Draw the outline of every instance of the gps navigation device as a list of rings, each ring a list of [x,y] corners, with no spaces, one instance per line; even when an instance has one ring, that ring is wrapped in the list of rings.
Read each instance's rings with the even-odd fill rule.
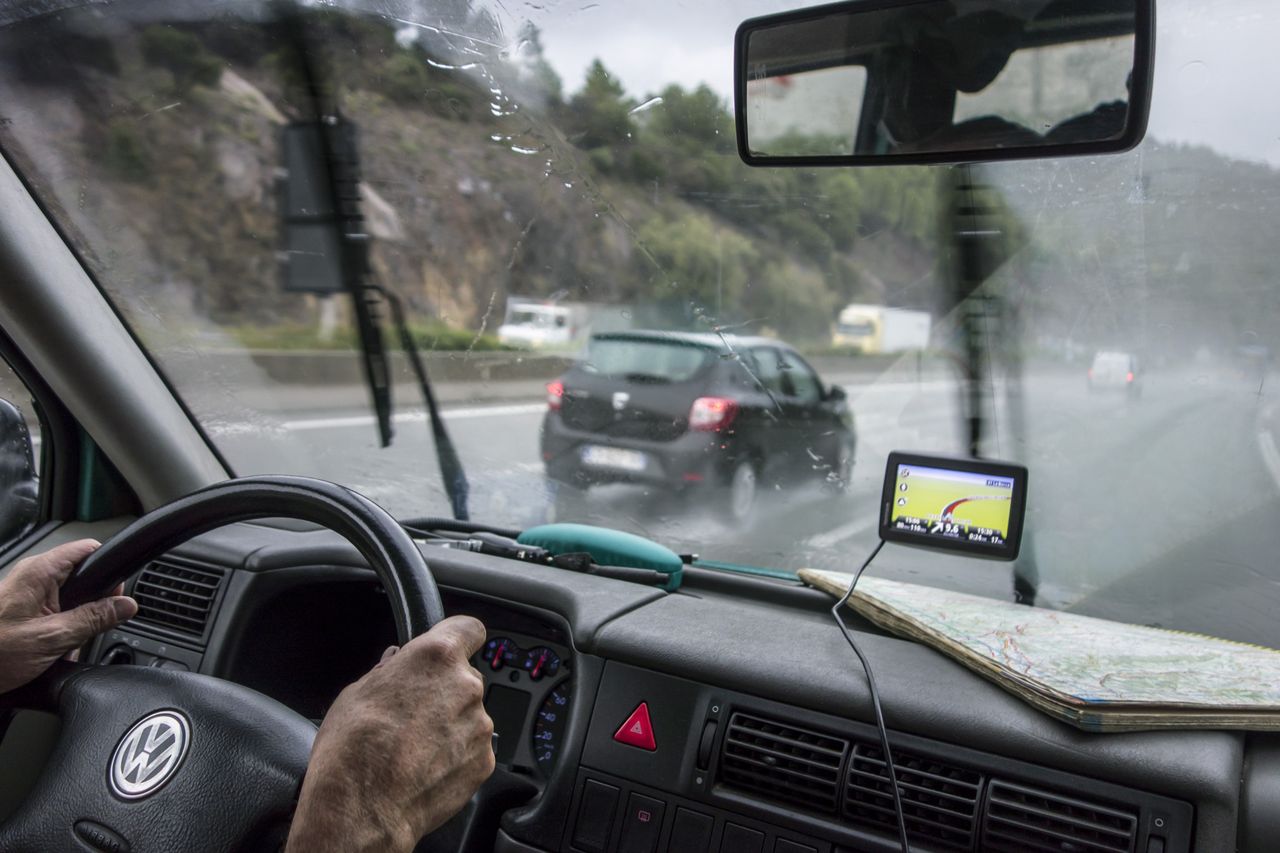
[[[1022,531],[1028,473],[1025,467],[1007,463],[972,459],[955,459],[898,452],[889,453],[880,510],[879,527],[881,540],[947,550],[991,559],[1012,560],[1018,556]]]

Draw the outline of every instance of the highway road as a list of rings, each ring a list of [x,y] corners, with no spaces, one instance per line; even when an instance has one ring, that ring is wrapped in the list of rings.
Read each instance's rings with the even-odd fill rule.
[[[1057,371],[1027,378],[1018,406],[1001,387],[997,415],[990,425],[989,455],[1021,461],[1030,467],[1027,537],[1017,569],[1037,581],[1039,603],[1096,615],[1280,646],[1280,567],[1280,461],[1267,394],[1215,370],[1187,370],[1147,376],[1142,399],[1088,393],[1083,377]],[[957,390],[953,382],[890,375],[845,384],[856,415],[858,444],[854,483],[849,495],[835,499],[816,486],[764,494],[755,523],[738,531],[719,522],[704,493],[677,495],[625,486],[594,488],[571,519],[638,532],[679,551],[718,560],[788,570],[807,566],[852,571],[874,547],[876,506],[887,452],[897,449],[959,454],[964,446]],[[393,446],[379,449],[367,411],[294,411],[268,422],[227,423],[213,428],[214,438],[241,474],[264,471],[305,473],[351,484],[401,517],[448,514],[428,428],[421,410],[398,413]],[[451,405],[446,419],[470,479],[472,518],[516,528],[546,521],[551,498],[539,459],[537,438],[545,404],[528,400],[486,405]],[[1012,565],[889,545],[869,571],[874,574],[1006,598],[1012,597]]]

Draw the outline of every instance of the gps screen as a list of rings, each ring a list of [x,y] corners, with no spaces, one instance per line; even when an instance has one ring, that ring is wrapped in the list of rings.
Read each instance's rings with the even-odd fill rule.
[[[1001,463],[989,463],[976,460],[952,460],[895,453],[891,455],[886,473],[884,506],[881,518],[881,538],[1007,559],[1016,557],[1020,537],[1026,475],[1025,469]]]

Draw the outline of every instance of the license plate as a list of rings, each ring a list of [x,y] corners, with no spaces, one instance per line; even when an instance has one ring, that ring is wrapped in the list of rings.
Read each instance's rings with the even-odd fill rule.
[[[585,464],[594,466],[620,469],[630,471],[643,471],[647,465],[647,460],[644,453],[628,449],[588,445],[582,449],[582,459]]]

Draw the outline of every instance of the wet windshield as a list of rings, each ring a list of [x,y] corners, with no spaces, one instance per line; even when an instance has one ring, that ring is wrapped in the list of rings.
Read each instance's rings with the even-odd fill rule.
[[[978,291],[959,300],[948,284],[952,254],[939,224],[947,167],[799,170],[746,168],[736,156],[731,99],[733,31],[744,18],[804,5],[784,0],[531,3],[348,0],[305,7],[306,40],[343,119],[354,126],[372,282],[400,296],[469,481],[472,518],[518,528],[557,518],[627,529],[711,560],[780,569],[852,569],[876,542],[876,506],[889,450],[966,454],[970,398],[962,393],[963,333],[978,318],[986,378],[977,399],[983,455],[1027,464],[1031,472],[1023,556],[1012,566],[889,547],[875,565],[884,575],[1002,598],[1280,647],[1278,412],[1270,378],[1280,319],[1280,133],[1271,107],[1250,101],[1277,72],[1268,62],[1280,15],[1268,2],[1161,2],[1150,134],[1128,155],[990,165],[974,171],[1007,211],[1010,257]],[[381,447],[363,378],[350,295],[289,291],[279,205],[284,125],[310,117],[293,34],[264,3],[157,3],[120,0],[37,17],[0,18],[0,145],[237,473],[302,473],[346,483],[403,517],[450,514],[419,389],[401,351],[391,351],[395,441]],[[985,96],[1052,112],[1056,93],[1037,91],[1036,64],[1073,58],[1022,54]],[[1076,76],[1103,96],[1117,87],[1086,61]],[[654,329],[689,339],[643,338]]]

